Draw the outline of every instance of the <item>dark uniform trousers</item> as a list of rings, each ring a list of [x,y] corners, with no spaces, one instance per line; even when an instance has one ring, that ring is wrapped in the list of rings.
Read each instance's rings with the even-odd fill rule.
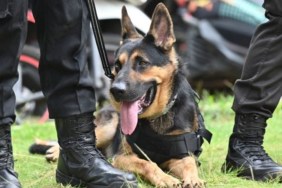
[[[95,96],[93,84],[87,63],[86,49],[87,37],[89,36],[90,26],[86,4],[84,0],[38,0],[33,2],[33,13],[36,21],[38,32],[37,32],[41,55],[39,70],[42,89],[47,101],[50,118],[61,118],[84,113],[95,111]],[[20,54],[25,40],[27,29],[27,24],[26,15],[28,7],[28,0],[0,0],[0,125],[13,123],[15,116],[15,97],[12,88],[18,78],[17,67]]]
[[[237,113],[254,113],[262,115],[266,117],[272,117],[272,114],[279,102],[282,92],[282,0],[265,0],[263,6],[266,10],[266,16],[269,20],[257,28],[252,40],[240,80],[237,80],[234,87],[234,94],[235,96],[232,108]]]

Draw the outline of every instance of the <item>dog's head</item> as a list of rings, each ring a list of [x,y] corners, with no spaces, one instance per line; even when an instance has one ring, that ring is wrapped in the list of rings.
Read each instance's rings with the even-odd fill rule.
[[[116,50],[115,65],[113,70],[114,78],[110,90],[111,101],[117,110],[120,111],[122,129],[125,134],[131,134],[136,128],[138,118],[153,118],[159,116],[164,112],[171,97],[173,78],[178,69],[178,65],[177,56],[174,49],[175,38],[173,30],[173,26],[171,18],[167,9],[164,5],[160,3],[156,7],[152,17],[152,21],[148,33],[143,37],[137,32],[129,17],[125,7],[122,8],[122,39],[120,47]]]

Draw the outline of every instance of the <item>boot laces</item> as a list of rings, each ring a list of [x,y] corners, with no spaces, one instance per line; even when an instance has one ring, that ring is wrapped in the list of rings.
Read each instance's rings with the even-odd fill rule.
[[[0,168],[2,167],[13,166],[13,162],[12,151],[11,139],[9,135],[7,134],[6,134],[1,138],[0,143]]]
[[[89,160],[93,158],[93,157],[97,158],[101,158],[105,160],[107,160],[106,159],[102,153],[97,149],[95,142],[93,139],[88,139],[93,137],[92,133],[93,132],[82,135],[74,140],[71,140],[73,139],[63,141],[64,149],[70,148],[72,150],[83,155]]]
[[[238,130],[240,133],[238,135],[240,142],[239,147],[254,161],[267,161],[272,160],[269,156],[264,149],[263,144],[263,140],[265,132],[266,122],[266,118],[261,116],[257,114],[250,114],[246,115],[247,114],[238,116],[237,122]]]
[[[271,160],[271,159],[267,153],[264,149],[263,145],[262,147],[262,142],[256,141],[243,141],[243,148],[247,148],[245,153],[251,158],[254,160],[252,161],[266,161]]]
[[[245,150],[245,153],[254,161],[267,161],[272,160],[269,156],[265,150],[263,146],[263,139],[264,129],[261,130],[248,128],[248,130],[247,131],[243,130],[244,133],[245,131],[244,138],[245,139],[240,139],[241,145],[240,143],[240,148],[243,150]]]
[[[97,157],[105,159],[104,155],[98,150],[94,142],[93,143],[89,142],[82,141],[80,145],[80,147],[83,151],[84,156],[85,155],[89,155],[89,154],[93,156],[93,157]]]

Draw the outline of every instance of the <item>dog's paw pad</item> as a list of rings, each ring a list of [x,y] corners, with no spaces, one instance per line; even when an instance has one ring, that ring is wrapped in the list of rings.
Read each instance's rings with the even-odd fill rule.
[[[188,181],[184,182],[183,187],[184,188],[204,188],[205,186],[205,182],[203,180],[199,179],[197,180],[191,180],[187,182]]]

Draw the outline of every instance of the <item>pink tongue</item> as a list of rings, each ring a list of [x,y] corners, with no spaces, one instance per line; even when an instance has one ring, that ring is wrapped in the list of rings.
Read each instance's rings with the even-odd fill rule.
[[[122,132],[126,135],[131,135],[135,129],[137,125],[138,113],[138,101],[134,101],[136,102],[123,102],[121,108],[121,126]]]

